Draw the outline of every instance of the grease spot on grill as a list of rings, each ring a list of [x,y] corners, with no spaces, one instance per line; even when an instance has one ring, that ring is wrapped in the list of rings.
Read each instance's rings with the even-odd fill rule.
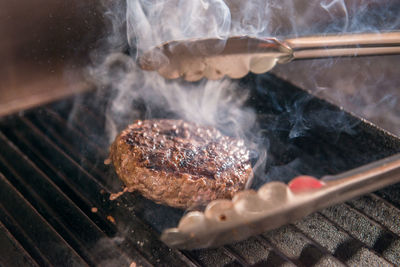
[[[116,199],[122,195],[129,190],[128,189],[126,186],[122,191],[116,193],[110,194],[109,200],[110,199],[112,201]]]
[[[111,223],[115,224],[116,222],[113,216],[109,215],[107,217],[107,221],[108,219]]]

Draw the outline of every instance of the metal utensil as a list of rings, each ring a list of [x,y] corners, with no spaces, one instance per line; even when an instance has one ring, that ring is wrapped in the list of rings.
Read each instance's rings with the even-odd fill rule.
[[[231,37],[227,39],[202,39],[175,41],[167,42],[144,53],[138,60],[140,67],[145,70],[157,71],[166,78],[173,79],[181,77],[188,81],[197,81],[204,77],[211,79],[220,79],[226,75],[232,78],[240,78],[244,76],[250,71],[256,73],[263,73],[269,71],[278,63],[286,63],[293,60],[334,57],[343,57],[400,54],[400,32],[390,32],[386,33],[371,33],[299,37],[281,41],[275,38],[257,38],[246,36]]]
[[[325,176],[320,180],[308,177],[300,177],[293,180],[287,185],[280,182],[271,182],[264,185],[257,191],[251,190],[246,190],[239,193],[231,200],[216,200],[209,203],[204,212],[195,211],[187,213],[181,220],[177,228],[171,228],[164,231],[161,238],[169,246],[182,249],[194,249],[208,247],[213,247],[245,239],[252,235],[259,234],[286,224],[321,209],[379,189],[395,183],[400,182],[400,153],[388,158],[374,162],[342,174],[333,176]]]

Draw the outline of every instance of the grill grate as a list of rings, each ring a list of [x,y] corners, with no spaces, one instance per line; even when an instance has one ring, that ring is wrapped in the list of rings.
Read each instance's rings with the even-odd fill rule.
[[[128,266],[133,261],[142,266],[162,265],[181,266],[298,266],[323,265],[338,266],[351,265],[355,266],[366,265],[383,266],[400,265],[400,184],[315,213],[299,221],[245,241],[215,249],[207,249],[192,251],[180,251],[166,247],[158,238],[161,222],[171,227],[181,215],[180,211],[159,206],[135,194],[127,194],[114,201],[108,201],[109,193],[120,189],[120,184],[112,169],[102,163],[107,156],[108,142],[104,133],[103,103],[87,101],[95,96],[93,92],[74,99],[69,99],[20,114],[0,119],[0,243],[0,262],[7,266],[13,265],[24,266],[64,266],[105,265]],[[285,170],[288,178],[301,172],[316,175],[329,171],[336,172],[392,154],[400,149],[400,141],[373,127],[359,121],[356,127],[361,139],[370,139],[364,148],[352,138],[339,137],[334,143],[331,136],[319,132],[312,138],[314,146],[308,148],[306,140],[300,139],[295,143],[281,141],[286,139],[274,135],[269,137],[276,141],[276,147],[283,147],[285,151],[273,154],[275,147],[271,148],[271,158],[276,160],[270,164],[270,169],[287,166]],[[280,80],[267,75],[269,86],[276,87],[276,91],[269,90],[269,95],[286,89],[291,96],[295,92],[299,98],[309,95]],[[287,164],[293,156],[297,157],[302,153],[301,161],[309,159],[310,163],[300,167]],[[276,111],[260,113],[260,117],[269,121],[283,118]],[[269,105],[265,98],[261,102],[251,104],[266,109]],[[316,167],[332,160],[337,158],[335,166]],[[319,153],[320,159],[313,163],[312,153]],[[353,161],[342,160],[348,156],[354,157]],[[332,109],[326,102],[322,104]],[[295,148],[288,152],[287,147]],[[166,216],[172,220],[165,220]]]

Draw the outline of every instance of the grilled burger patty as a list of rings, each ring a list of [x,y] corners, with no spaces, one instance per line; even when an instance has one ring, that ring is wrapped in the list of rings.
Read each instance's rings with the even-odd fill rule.
[[[139,191],[142,195],[158,203],[180,208],[187,208],[204,204],[212,200],[220,198],[232,198],[235,192],[244,188],[247,181],[252,175],[252,170],[249,158],[249,153],[242,140],[222,135],[216,128],[206,127],[180,120],[156,119],[158,120],[138,120],[123,131],[117,137],[111,147],[110,157],[117,173],[129,190]]]

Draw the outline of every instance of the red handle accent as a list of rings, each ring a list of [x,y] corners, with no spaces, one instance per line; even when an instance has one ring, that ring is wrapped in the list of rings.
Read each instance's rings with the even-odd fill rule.
[[[320,188],[325,185],[325,183],[314,177],[310,176],[299,176],[290,181],[288,185],[292,192],[295,193],[305,192],[311,190]]]

